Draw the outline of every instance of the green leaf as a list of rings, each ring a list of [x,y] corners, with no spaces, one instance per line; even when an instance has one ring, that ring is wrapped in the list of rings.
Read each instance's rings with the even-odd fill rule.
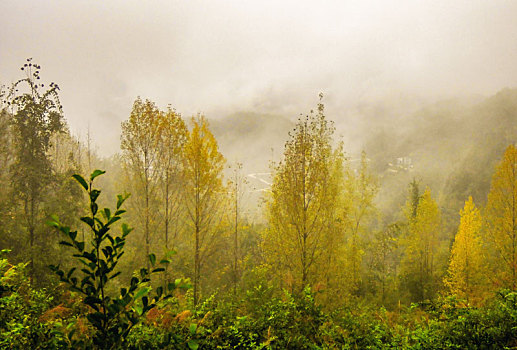
[[[80,220],[84,222],[91,227],[94,227],[94,220],[90,217],[81,217]]]
[[[197,324],[195,323],[191,323],[189,328],[191,335],[195,335],[197,328]]]
[[[190,340],[189,339],[188,344],[189,349],[193,350],[197,350],[199,346],[198,342],[194,340]]]
[[[149,259],[152,265],[154,266],[156,261],[156,257],[155,254],[151,253],[149,256]]]
[[[85,243],[83,242],[76,242],[76,245],[79,250],[79,251],[83,252],[84,251]]]
[[[115,216],[111,218],[107,224],[108,226],[111,225],[117,221],[121,219],[120,218],[119,216]]]
[[[121,207],[124,202],[130,195],[131,194],[126,193],[123,195],[117,195],[117,210]]]
[[[74,246],[70,243],[66,241],[60,241],[59,244],[61,245],[73,247]]]
[[[129,227],[126,223],[124,223],[121,225],[123,236],[123,237],[127,236],[133,229]]]
[[[99,170],[98,169],[93,171],[90,177],[90,180],[93,181],[96,177],[105,173],[105,171]]]
[[[122,273],[119,271],[117,272],[108,278],[111,279],[112,279],[116,277]]]
[[[144,296],[148,294],[151,288],[149,287],[143,287],[134,295],[134,299],[139,299],[139,298]]]
[[[72,176],[76,181],[80,183],[83,188],[87,191],[88,191],[88,185],[84,178],[81,176],[77,174],[72,175]]]
[[[71,279],[70,278],[76,269],[74,266],[72,269],[71,268],[67,274],[67,279]]]
[[[95,201],[96,201],[99,196],[101,192],[101,191],[95,189],[90,192],[90,200],[92,204],[93,205]]]
[[[50,220],[46,222],[46,225],[52,227],[58,228],[59,227],[59,223],[54,220]]]

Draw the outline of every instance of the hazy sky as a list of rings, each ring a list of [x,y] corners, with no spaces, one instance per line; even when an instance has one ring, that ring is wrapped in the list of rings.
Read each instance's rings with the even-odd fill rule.
[[[210,118],[239,110],[293,114],[304,113],[316,103],[318,92],[324,91],[332,119],[346,118],[346,108],[398,94],[434,99],[462,94],[492,94],[505,87],[517,87],[517,1],[345,1],[247,1],[243,0],[221,1],[155,1],[42,1],[0,0],[0,83],[9,84],[21,77],[20,67],[29,56],[42,66],[42,78],[45,82],[54,81],[60,85],[62,103],[72,131],[83,136],[88,125],[97,144],[112,153],[118,149],[121,121],[128,118],[135,96],[152,99],[162,108],[169,103],[184,115],[203,112]]]

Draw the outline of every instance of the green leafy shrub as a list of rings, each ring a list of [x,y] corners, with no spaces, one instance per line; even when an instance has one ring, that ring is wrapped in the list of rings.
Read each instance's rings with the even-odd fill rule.
[[[41,318],[42,314],[52,305],[53,297],[44,289],[32,289],[26,270],[26,264],[11,265],[4,256],[8,251],[3,249],[0,253],[0,348],[5,349],[53,349],[66,347],[66,342],[59,331],[61,324],[52,322],[44,322]]]
[[[163,299],[169,298],[171,294],[166,293],[163,287],[157,287],[154,292],[150,286],[150,276],[155,273],[164,271],[163,266],[170,262],[166,259],[162,259],[157,267],[155,254],[149,254],[151,270],[141,268],[138,276],[133,276],[128,287],[120,288],[120,294],[111,296],[107,292],[107,285],[121,273],[116,270],[117,265],[124,253],[124,247],[127,237],[132,230],[125,224],[121,224],[121,235],[112,236],[110,232],[114,224],[120,220],[125,211],[121,207],[129,195],[119,195],[114,213],[109,208],[99,209],[96,202],[102,191],[93,188],[93,180],[105,172],[100,170],[95,170],[91,175],[88,182],[78,174],[73,176],[86,192],[90,201],[89,207],[91,215],[80,218],[92,232],[91,241],[87,243],[78,239],[77,231],[72,231],[69,227],[62,224],[56,216],[48,223],[59,230],[66,237],[60,244],[69,248],[75,252],[73,255],[78,265],[64,272],[58,265],[50,267],[69,288],[83,296],[82,302],[92,310],[85,316],[95,330],[93,337],[93,345],[98,348],[109,349],[121,348],[127,346],[127,338],[132,328],[139,323],[143,316]],[[74,337],[75,327],[67,335],[73,348],[89,346],[80,338]],[[168,283],[167,289],[170,293],[177,287],[177,283]],[[79,269],[80,274],[76,273]]]

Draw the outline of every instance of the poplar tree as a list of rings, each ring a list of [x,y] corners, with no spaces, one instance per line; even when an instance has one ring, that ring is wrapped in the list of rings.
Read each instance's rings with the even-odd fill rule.
[[[273,169],[273,181],[270,194],[266,201],[266,214],[269,226],[264,235],[264,248],[268,261],[273,267],[288,283],[293,291],[298,292],[308,285],[313,284],[317,281],[318,268],[328,259],[328,250],[334,247],[327,245],[338,232],[332,228],[335,223],[340,194],[334,185],[339,180],[332,170],[333,162],[342,160],[333,152],[332,141],[334,126],[325,118],[323,105],[320,100],[317,112],[299,119],[285,146],[283,158]]]
[[[143,101],[138,97],[134,103],[129,120],[122,123],[121,146],[125,168],[132,190],[132,197],[130,201],[139,223],[138,227],[143,227],[145,247],[145,256],[150,255],[151,233],[156,226],[156,218],[158,211],[156,207],[156,202],[160,173],[160,153],[158,148],[159,134],[160,111],[152,101],[148,100]]]
[[[181,204],[182,189],[183,183],[182,177],[183,157],[182,153],[187,137],[187,128],[185,123],[180,114],[173,109],[168,107],[166,111],[160,113],[158,127],[158,144],[160,175],[160,187],[162,198],[161,202],[163,216],[164,238],[165,247],[167,251],[171,248],[170,235],[172,226],[174,229],[174,234],[172,238],[176,238],[177,231],[181,225],[180,221],[182,205]]]
[[[187,215],[187,222],[193,248],[194,272],[193,270],[194,305],[198,304],[200,297],[202,272],[210,257],[214,252],[218,240],[222,232],[222,223],[226,200],[226,190],[223,185],[223,171],[226,160],[219,151],[216,139],[209,129],[208,123],[204,116],[198,116],[192,119],[192,129],[188,134],[184,149],[183,166],[183,173],[184,187],[183,192]]]

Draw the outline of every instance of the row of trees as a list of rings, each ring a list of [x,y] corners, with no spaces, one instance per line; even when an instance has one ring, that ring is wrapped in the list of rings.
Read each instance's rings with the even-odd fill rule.
[[[510,145],[494,175],[486,208],[478,210],[471,199],[465,203],[456,238],[445,232],[441,220],[441,210],[428,188],[421,192],[418,180],[410,183],[406,203],[396,221],[386,223],[376,205],[379,181],[369,168],[369,160],[364,152],[358,160],[348,158],[341,144],[334,139],[334,125],[326,117],[321,95],[316,111],[298,120],[287,141],[281,161],[272,164],[272,186],[265,196],[264,224],[250,224],[242,214],[242,198],[246,188],[241,165],[236,164],[231,172],[226,171],[226,162],[204,116],[192,117],[189,124],[171,107],[162,110],[149,100],[136,99],[129,120],[122,123],[121,155],[102,161],[67,131],[55,84],[46,89],[39,82],[39,66],[28,60],[23,70],[29,73],[9,90],[2,90],[3,101],[0,125],[7,132],[0,133],[0,184],[1,214],[0,240],[2,247],[12,249],[16,260],[29,262],[31,274],[36,283],[49,282],[45,267],[52,260],[64,263],[55,236],[43,223],[51,213],[81,213],[82,194],[70,180],[71,173],[92,170],[92,165],[113,170],[111,180],[102,184],[107,193],[129,189],[129,219],[136,230],[127,246],[129,258],[122,275],[129,278],[135,267],[150,263],[147,257],[151,252],[161,253],[174,249],[179,253],[164,275],[165,285],[174,276],[182,275],[193,280],[193,304],[197,305],[203,297],[216,292],[235,297],[251,288],[269,286],[278,291],[284,288],[295,294],[309,286],[318,291],[318,301],[330,308],[357,297],[365,297],[390,307],[403,302],[433,300],[439,292],[448,290],[465,298],[468,303],[482,303],[489,291],[504,287],[515,290],[517,281],[516,149]]]
[[[320,101],[318,111],[298,121],[286,145],[283,160],[274,167],[274,177],[266,208],[268,225],[263,234],[263,243],[266,260],[271,266],[282,286],[298,292],[308,285],[323,288],[325,304],[332,305],[331,297],[376,294],[377,300],[386,303],[387,289],[392,289],[392,298],[420,302],[434,299],[439,292],[453,293],[465,299],[467,304],[479,305],[501,287],[515,291],[517,279],[517,151],[514,145],[509,146],[494,174],[486,208],[481,212],[474,204],[471,197],[464,203],[457,234],[451,238],[443,229],[440,208],[427,187],[421,194],[417,180],[410,182],[407,201],[399,221],[391,223],[383,223],[375,206],[375,197],[378,190],[377,180],[369,171],[366,156],[364,152],[359,165],[354,167],[344,156],[340,145],[334,146],[332,124],[325,119],[323,106]]]
[[[517,284],[517,150],[513,144],[506,149],[502,160],[494,173],[486,207],[481,211],[475,205],[471,197],[466,201],[465,206],[461,213],[461,221],[452,247],[451,258],[446,282],[453,293],[459,295],[469,303],[476,305],[488,297],[487,292],[495,287],[516,290]]]
[[[152,247],[163,245],[166,251],[175,246],[183,252],[182,256],[191,256],[193,261],[186,261],[187,266],[194,266],[185,271],[193,280],[194,305],[198,303],[200,295],[202,271],[223,238],[222,227],[228,204],[227,188],[223,182],[223,172],[226,161],[218,150],[217,142],[208,127],[208,123],[204,116],[199,115],[191,119],[192,128],[189,130],[180,115],[171,108],[161,112],[151,100],[136,99],[129,120],[122,123],[122,157],[127,183],[131,184],[133,195],[131,201],[134,225],[140,228],[144,239],[145,255],[137,254],[142,258],[148,256]],[[163,236],[159,237],[157,232],[162,232]]]

